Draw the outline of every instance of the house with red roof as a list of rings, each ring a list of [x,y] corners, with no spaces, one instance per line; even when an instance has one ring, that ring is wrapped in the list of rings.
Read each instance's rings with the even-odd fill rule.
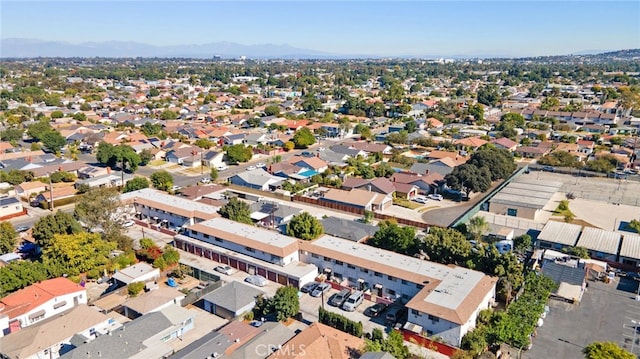
[[[513,152],[517,147],[518,143],[506,137],[502,137],[497,139],[494,139],[490,142],[493,144],[498,148],[506,149],[507,150]]]
[[[1,335],[5,335],[16,331],[61,313],[78,305],[87,303],[87,298],[86,289],[82,286],[66,278],[60,277],[36,283],[8,295],[0,300],[0,327],[2,331]]]

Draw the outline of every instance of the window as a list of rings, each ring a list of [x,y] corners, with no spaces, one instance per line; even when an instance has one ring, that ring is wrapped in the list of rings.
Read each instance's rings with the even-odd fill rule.
[[[350,269],[355,269],[355,266],[351,264],[349,264],[346,266]]]
[[[271,255],[271,261],[273,262],[280,261],[281,259],[281,257],[275,255]]]
[[[418,284],[416,284],[416,288],[419,289],[423,289],[424,287],[424,285]]]
[[[251,253],[255,252],[255,249],[250,247],[245,247],[245,249],[247,252],[251,252]]]
[[[361,267],[360,270],[361,271],[364,273],[369,273],[368,269],[366,268]]]
[[[392,296],[395,296],[396,295],[396,291],[391,289],[387,289],[387,293]]]
[[[220,238],[216,237],[214,237],[214,240],[218,242],[222,242],[224,241]]]
[[[434,316],[429,314],[428,317],[428,319],[432,321],[433,322],[439,322],[439,317]]]
[[[335,264],[338,265],[342,265],[345,263],[341,262],[343,261],[335,260]]]
[[[349,282],[354,283],[356,283],[357,282],[357,278],[352,277],[348,277]]]
[[[403,299],[408,301],[410,298],[407,294],[402,294],[402,297]]]
[[[389,275],[387,276],[388,280],[396,282],[395,281],[397,280],[392,276]]]
[[[401,282],[403,285],[407,285],[409,283],[405,280],[401,280]]]
[[[318,257],[319,259],[319,255],[314,253],[312,253],[311,257],[312,255],[312,257],[317,259]]]
[[[209,235],[207,234],[203,234],[203,236],[205,239],[209,239]]]
[[[323,256],[324,260],[324,261],[331,262],[332,261],[331,258],[325,256],[324,258]]]
[[[414,309],[411,309],[411,313],[416,316],[419,317],[421,316],[421,312],[418,311]]]
[[[434,332],[429,330],[426,331],[426,336],[430,337],[433,336]]]
[[[382,277],[382,274],[378,272],[374,272],[374,276],[378,277]]]

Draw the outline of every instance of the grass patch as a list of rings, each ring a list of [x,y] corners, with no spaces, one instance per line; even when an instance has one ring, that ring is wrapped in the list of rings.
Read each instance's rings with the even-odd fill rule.
[[[164,160],[159,159],[159,160],[150,161],[148,164],[148,165],[153,166],[160,166],[166,163]]]
[[[575,214],[572,213],[569,208],[569,201],[567,200],[562,200],[558,206],[554,211],[554,214],[564,217],[564,221],[568,223],[572,223],[575,218]]]
[[[421,205],[417,203],[405,199],[399,198],[393,198],[393,204],[396,205],[413,210],[418,208],[422,206]]]

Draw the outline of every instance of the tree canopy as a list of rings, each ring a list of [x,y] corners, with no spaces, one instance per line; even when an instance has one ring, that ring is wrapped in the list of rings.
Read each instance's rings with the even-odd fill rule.
[[[311,215],[307,212],[302,212],[301,214],[295,215],[287,225],[287,235],[306,240],[312,240],[317,238],[324,233],[324,229],[321,222],[315,217]]]
[[[106,142],[102,142],[98,145],[96,157],[99,162],[113,168],[120,166],[124,170],[128,168],[131,172],[135,172],[141,162],[141,158],[132,147],[124,144],[114,146]]]
[[[233,197],[225,205],[220,208],[219,213],[225,218],[239,222],[249,224],[254,224],[250,216],[251,214],[251,210],[248,204],[245,202]]]
[[[148,188],[150,184],[146,177],[135,177],[127,182],[124,187],[123,190],[124,193],[130,192],[146,188]]]
[[[12,252],[15,248],[17,242],[18,234],[10,222],[2,221],[4,222],[0,222],[0,253],[7,253]]]
[[[594,342],[584,347],[583,352],[585,359],[633,359],[637,356],[620,347],[617,343],[613,342]]]
[[[173,177],[168,171],[162,170],[153,173],[150,177],[151,182],[154,188],[159,190],[168,191],[173,185]]]
[[[59,210],[54,214],[50,214],[38,220],[33,227],[32,231],[32,235],[36,243],[43,249],[49,246],[55,234],[72,234],[81,232],[82,228],[75,218],[70,214]]]
[[[246,162],[250,160],[253,155],[253,151],[251,147],[240,144],[236,144],[227,147],[226,154],[228,163],[234,164],[235,163]]]
[[[471,192],[485,192],[491,187],[491,174],[487,167],[478,167],[470,163],[466,163],[455,167],[453,171],[445,176],[446,184],[453,189],[463,191],[468,197]]]
[[[380,228],[370,240],[367,243],[373,246],[412,256],[418,249],[418,241],[416,238],[415,229],[409,226],[401,227],[396,223],[388,221],[384,221],[379,223]]]
[[[315,137],[311,131],[306,127],[304,127],[295,132],[292,141],[297,149],[305,149],[312,145],[316,142]]]
[[[74,216],[89,229],[102,229],[107,237],[116,237],[121,231],[124,220],[121,211],[122,205],[118,190],[114,187],[95,187],[86,192],[77,202],[75,207]]]
[[[298,293],[298,289],[291,286],[284,286],[278,288],[273,298],[271,298],[271,303],[272,307],[275,312],[277,321],[283,321],[294,316],[299,312],[300,308]]]
[[[103,240],[99,234],[95,233],[80,232],[76,234],[56,234],[48,247],[43,250],[43,261],[55,274],[59,276],[63,274],[76,275],[104,265],[109,262],[110,252],[116,248],[116,244]]]

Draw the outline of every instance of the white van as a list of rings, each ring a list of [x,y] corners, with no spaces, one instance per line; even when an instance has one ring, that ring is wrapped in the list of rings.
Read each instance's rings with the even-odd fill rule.
[[[364,293],[361,291],[357,291],[353,293],[352,293],[342,305],[342,309],[346,311],[355,311],[358,306],[362,304],[364,297]]]

